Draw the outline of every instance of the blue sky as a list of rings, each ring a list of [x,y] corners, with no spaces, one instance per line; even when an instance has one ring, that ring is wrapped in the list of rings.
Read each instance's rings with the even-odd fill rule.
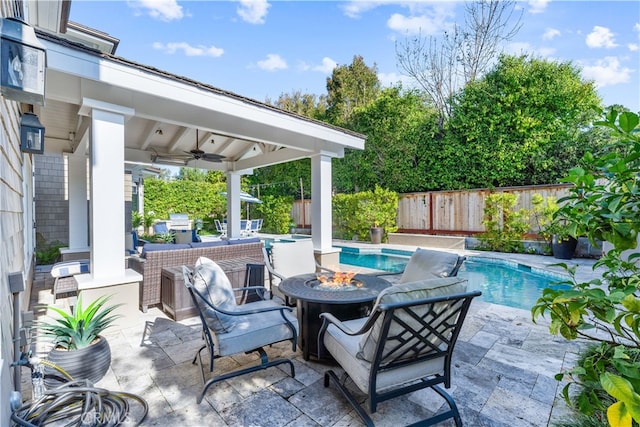
[[[461,23],[464,3],[451,1],[428,1],[410,2],[388,1],[268,1],[264,0],[208,1],[148,0],[112,1],[72,0],[70,20],[107,33],[121,40],[116,54],[131,60],[203,82],[260,101],[295,91],[318,94],[326,94],[326,79],[336,65],[349,65],[355,55],[361,55],[369,66],[377,65],[380,80],[387,85],[399,81],[406,85],[411,84],[396,65],[395,43],[422,28],[422,34],[439,35],[454,22]],[[640,1],[566,1],[532,0],[516,2],[524,24],[516,37],[503,48],[508,53],[525,53],[560,61],[571,61],[582,69],[583,79],[594,80],[605,105],[619,103],[634,111],[640,111]]]

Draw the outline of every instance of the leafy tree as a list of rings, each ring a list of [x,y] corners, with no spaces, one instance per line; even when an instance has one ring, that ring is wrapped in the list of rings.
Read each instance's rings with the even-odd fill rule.
[[[290,197],[280,197],[267,195],[267,196],[262,197],[262,203],[256,206],[255,210],[258,215],[264,219],[262,231],[266,233],[280,234],[284,234],[288,232],[290,221],[291,223],[291,214],[293,203],[293,199]]]
[[[352,129],[367,136],[364,150],[347,150],[344,158],[334,160],[334,185],[339,192],[346,192],[372,190],[378,185],[396,192],[422,191],[429,187],[429,183],[432,178],[429,168],[431,152],[427,148],[437,133],[436,120],[436,111],[426,106],[424,98],[416,91],[405,91],[399,86],[384,89],[376,99],[366,106],[358,108],[353,114],[349,124]]]
[[[567,268],[572,278],[566,282],[571,288],[567,290],[545,289],[532,310],[533,319],[549,314],[551,319],[550,332],[571,340],[581,337],[601,344],[589,352],[573,370],[558,375],[557,379],[569,379],[563,391],[565,398],[569,400],[569,386],[578,385],[583,390],[578,397],[578,408],[583,414],[605,413],[611,426],[629,426],[640,421],[640,302],[638,295],[640,287],[640,253],[638,246],[640,227],[638,212],[640,205],[640,192],[638,188],[638,177],[640,173],[640,120],[637,114],[629,112],[619,113],[613,108],[596,125],[608,128],[612,136],[611,144],[597,156],[587,152],[584,166],[571,169],[566,181],[574,184],[568,196],[560,200],[561,206],[556,216],[567,221],[572,236],[586,235],[593,244],[604,240],[613,246],[595,263],[594,268],[602,267],[604,271],[602,278],[583,283],[576,281],[575,268]],[[602,397],[602,390],[612,398],[613,403]],[[600,393],[592,392],[594,383],[599,385]]]
[[[590,141],[584,134],[597,113],[595,109],[601,102],[592,83],[581,81],[579,69],[568,63],[560,63],[527,57],[502,55],[495,69],[482,79],[468,84],[458,97],[448,124],[446,141],[441,150],[436,151],[437,161],[434,166],[444,189],[538,184],[555,182],[570,168],[578,165],[583,154],[592,147],[583,144]]]
[[[340,126],[347,124],[353,112],[359,107],[363,107],[376,99],[381,89],[381,85],[377,76],[377,67],[375,64],[371,67],[367,66],[362,56],[354,56],[352,63],[348,65],[337,66],[333,71],[331,76],[327,78],[327,84],[326,84],[328,96],[327,118],[330,123]]]
[[[315,119],[321,119],[325,117],[327,106],[327,96],[323,95],[317,96],[313,94],[303,93],[298,91],[288,94],[283,92],[274,103],[268,98],[265,103],[276,106],[284,110]]]
[[[410,38],[396,45],[397,66],[407,75],[413,78],[427,94],[440,114],[440,127],[450,115],[452,97],[468,83],[474,81],[485,73],[501,51],[501,44],[515,37],[521,26],[520,20],[522,13],[514,21],[515,0],[481,0],[465,3],[465,26],[454,25],[452,31],[444,33],[442,39],[431,37],[423,37],[421,33],[416,37]]]

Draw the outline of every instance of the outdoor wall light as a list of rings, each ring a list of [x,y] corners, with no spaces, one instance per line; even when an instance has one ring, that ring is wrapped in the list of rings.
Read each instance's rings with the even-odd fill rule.
[[[29,104],[44,105],[46,57],[46,48],[38,39],[33,28],[18,18],[1,18],[0,23],[0,92],[5,98]]]
[[[40,123],[38,118],[35,114],[27,112],[22,115],[20,123],[21,141],[21,151],[30,153],[41,154],[44,152],[45,127]]]

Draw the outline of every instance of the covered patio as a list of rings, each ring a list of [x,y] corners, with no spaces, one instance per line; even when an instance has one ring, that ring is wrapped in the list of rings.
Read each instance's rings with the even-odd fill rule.
[[[174,75],[112,55],[113,44],[96,45],[99,49],[77,41],[88,37],[88,29],[77,29],[74,40],[63,34],[37,30],[37,37],[47,49],[46,90],[45,105],[33,107],[45,129],[45,152],[64,155],[69,211],[68,247],[63,252],[71,258],[90,257],[90,273],[76,276],[79,290],[92,295],[120,293],[129,307],[138,307],[135,301],[140,275],[128,269],[123,261],[125,242],[125,171],[150,164],[182,166],[221,171],[226,174],[228,200],[227,213],[227,237],[241,237],[241,177],[261,167],[310,157],[312,168],[312,238],[316,255],[322,262],[335,262],[339,252],[331,244],[331,159],[343,157],[345,148],[364,149],[364,136],[301,116],[183,77]],[[107,38],[97,32],[89,34],[95,38]],[[131,308],[126,315],[133,316],[135,311]]]

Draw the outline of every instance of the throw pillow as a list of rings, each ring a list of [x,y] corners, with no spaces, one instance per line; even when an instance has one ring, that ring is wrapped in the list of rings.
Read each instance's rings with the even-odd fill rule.
[[[200,257],[196,262],[193,272],[193,286],[201,294],[208,299],[211,304],[217,308],[232,312],[236,310],[236,304],[232,286],[227,276],[220,266],[212,260],[205,257]],[[203,303],[201,307],[205,316],[208,326],[217,333],[225,333],[231,331],[235,325],[235,316],[222,313],[214,309]]]
[[[412,282],[428,278],[441,277],[448,277],[455,267],[458,260],[458,255],[454,253],[418,248],[412,255],[399,282],[404,283]]]

